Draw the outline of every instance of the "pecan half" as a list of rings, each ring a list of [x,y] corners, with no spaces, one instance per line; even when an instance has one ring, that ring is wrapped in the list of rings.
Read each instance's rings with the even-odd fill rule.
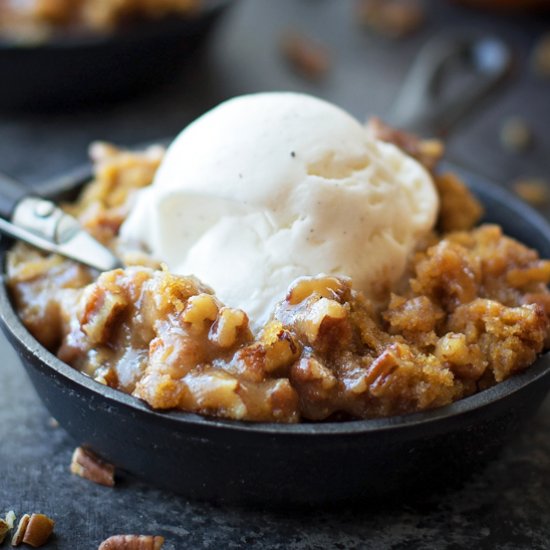
[[[114,535],[102,542],[97,550],[159,550],[163,547],[164,539],[162,536],[140,535]]]
[[[542,178],[521,178],[513,183],[512,187],[515,193],[523,200],[533,206],[538,207],[546,205],[550,202],[550,184]]]
[[[526,120],[519,116],[512,116],[505,119],[501,126],[499,138],[502,146],[507,150],[513,153],[520,153],[526,151],[533,143],[533,133],[529,125]]]
[[[545,33],[539,40],[531,56],[531,66],[534,73],[541,78],[550,78],[550,33]]]
[[[89,480],[95,483],[110,487],[114,486],[115,482],[114,478],[115,472],[114,466],[102,460],[90,451],[81,447],[77,447],[73,453],[72,460],[70,467],[70,471],[74,474]]]
[[[26,528],[23,534],[22,542],[35,548],[42,546],[46,543],[53,531],[55,522],[50,518],[43,514],[32,514],[26,526]]]
[[[410,34],[419,29],[424,22],[426,15],[425,10],[421,2],[417,0],[361,0],[357,5],[357,17],[360,23],[380,34],[393,38],[401,38]]]

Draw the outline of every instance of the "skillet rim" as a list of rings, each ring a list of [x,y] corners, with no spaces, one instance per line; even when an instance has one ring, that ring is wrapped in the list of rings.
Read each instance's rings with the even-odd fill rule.
[[[219,419],[182,411],[158,411],[151,408],[138,398],[101,384],[63,362],[41,345],[27,330],[15,312],[8,293],[4,268],[6,253],[12,241],[5,238],[0,245],[1,278],[0,291],[0,317],[10,345],[19,353],[23,349],[61,378],[108,401],[113,400],[117,405],[128,408],[139,414],[145,414],[161,422],[188,425],[210,429],[219,429],[237,432],[261,433],[266,435],[325,436],[353,435],[411,429],[419,426],[435,424],[442,421],[456,419],[496,403],[550,375],[550,352],[541,355],[523,372],[516,374],[492,387],[442,407],[426,411],[382,418],[328,422],[288,424]],[[450,169],[460,174],[474,191],[483,188],[483,193],[490,196],[496,203],[503,204],[522,218],[528,218],[550,246],[550,224],[543,216],[508,191],[486,179],[450,162],[443,162],[442,171]],[[48,182],[40,188],[41,195],[48,197],[59,196],[73,192],[90,180],[92,173],[90,165],[84,165]]]

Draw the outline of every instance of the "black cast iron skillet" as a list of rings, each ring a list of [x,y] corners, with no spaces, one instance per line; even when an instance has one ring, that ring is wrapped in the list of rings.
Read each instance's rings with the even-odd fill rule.
[[[0,110],[16,109],[37,110],[73,107],[86,103],[122,98],[149,88],[173,78],[186,60],[192,62],[194,53],[200,44],[206,39],[230,1],[226,0],[204,0],[203,5],[198,13],[184,17],[171,17],[158,21],[154,20],[131,24],[106,34],[80,33],[59,33],[40,43],[20,43],[0,38]]]
[[[5,284],[0,284],[0,309],[4,331],[18,353],[38,393],[51,413],[79,444],[87,445],[118,466],[150,482],[190,497],[217,501],[259,503],[274,505],[335,503],[354,500],[373,503],[395,496],[404,498],[428,491],[441,491],[456,484],[493,457],[510,437],[523,429],[542,401],[550,386],[550,355],[543,355],[525,372],[478,394],[433,411],[383,419],[294,425],[260,424],[210,419],[182,412],[156,413],[139,400],[98,383],[69,367],[46,350],[27,332],[14,311]],[[539,251],[542,257],[550,257],[550,227],[537,213],[501,189],[454,166],[446,166],[462,175],[486,207],[488,221],[500,224],[506,232]],[[90,176],[88,171],[51,185],[47,195],[56,200],[71,198]],[[3,239],[0,243],[0,259],[4,264],[6,251],[12,243]]]
[[[525,372],[481,393],[433,411],[392,418],[346,422],[291,425],[261,424],[216,420],[181,412],[162,413],[153,411],[139,400],[95,382],[60,361],[41,346],[25,329],[13,309],[6,287],[3,283],[0,287],[0,311],[4,330],[20,356],[37,391],[52,414],[78,442],[89,446],[108,460],[146,480],[190,497],[229,502],[252,502],[275,505],[302,504],[332,504],[354,500],[376,504],[393,496],[401,499],[435,490],[442,491],[462,480],[493,457],[510,437],[521,429],[537,409],[550,387],[550,355],[543,355]],[[446,166],[462,174],[486,207],[489,221],[500,224],[506,232],[538,250],[543,257],[550,257],[550,228],[540,216],[509,194],[477,177],[453,166]],[[44,195],[56,201],[70,199],[91,176],[88,168],[43,188]],[[475,51],[460,44],[440,61],[445,64],[456,59],[455,51],[475,61]],[[498,56],[489,75],[489,80],[499,79],[505,67]],[[3,239],[0,243],[0,261],[5,262],[5,253],[11,243]],[[479,93],[484,96],[490,83],[485,80]]]

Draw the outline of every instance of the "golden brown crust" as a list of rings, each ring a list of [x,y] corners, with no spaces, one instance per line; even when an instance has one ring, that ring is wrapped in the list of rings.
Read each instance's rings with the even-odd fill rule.
[[[473,228],[479,221],[483,213],[483,209],[480,203],[469,191],[465,185],[456,174],[447,172],[442,174],[435,175],[434,179],[440,199],[440,210],[438,218],[438,229],[444,233],[454,231],[468,230]]]

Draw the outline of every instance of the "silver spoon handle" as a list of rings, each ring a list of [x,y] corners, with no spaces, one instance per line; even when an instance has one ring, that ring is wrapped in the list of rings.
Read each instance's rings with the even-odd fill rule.
[[[416,58],[395,102],[388,121],[395,126],[425,135],[445,136],[459,123],[494,92],[505,80],[511,71],[513,59],[510,47],[501,39],[483,36],[439,36],[427,43]],[[456,77],[461,77],[466,80],[461,87],[456,84]]]

